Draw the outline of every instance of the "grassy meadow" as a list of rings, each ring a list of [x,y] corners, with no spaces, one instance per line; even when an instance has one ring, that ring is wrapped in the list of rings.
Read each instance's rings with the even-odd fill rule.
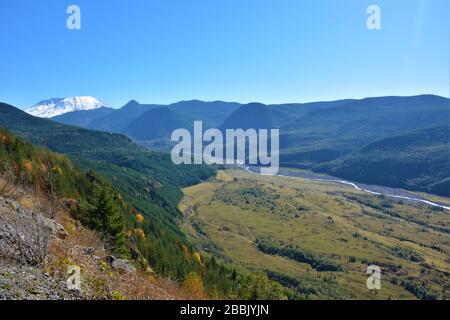
[[[190,239],[205,253],[232,264],[239,269],[265,272],[288,289],[291,298],[302,299],[448,299],[450,287],[450,212],[425,205],[371,195],[337,183],[309,181],[305,179],[255,175],[239,170],[218,171],[217,177],[200,184],[183,189],[184,197],[179,206],[184,215],[183,229]],[[369,290],[366,285],[367,277],[366,268],[373,263],[382,269],[381,290]],[[434,196],[434,200],[448,203],[448,199]]]

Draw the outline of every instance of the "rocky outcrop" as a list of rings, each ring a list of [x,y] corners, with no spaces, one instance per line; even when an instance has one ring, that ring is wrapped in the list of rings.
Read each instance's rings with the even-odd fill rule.
[[[48,253],[50,243],[52,237],[63,239],[67,238],[67,233],[63,226],[55,221],[47,218],[40,214],[23,208],[19,203],[13,200],[0,197],[0,256],[34,265],[42,263]]]
[[[155,274],[149,265],[145,271],[136,269],[132,262],[114,257],[106,250],[100,236],[80,225],[76,226],[77,222],[71,218],[67,211],[62,210],[58,218],[67,228],[69,235],[61,224],[34,211],[25,209],[16,201],[0,197],[0,300],[51,300],[128,299],[176,299],[179,293],[178,286],[169,280],[165,281],[149,277]],[[80,283],[79,290],[70,290],[69,280],[73,274],[69,271],[71,267],[79,267],[81,272],[79,276]],[[140,254],[137,250],[134,255],[139,258]]]
[[[116,259],[112,261],[111,265],[113,269],[118,270],[125,273],[133,273],[137,270],[136,269],[128,260],[122,259]]]
[[[59,281],[44,273],[42,269],[37,267],[10,262],[0,259],[0,300],[73,300],[80,299],[80,293],[75,290],[69,290],[65,281]]]
[[[54,220],[46,218],[41,214],[24,208],[15,200],[0,197],[0,300],[20,299],[41,300],[71,300],[80,298],[80,292],[69,290],[65,281],[57,279],[44,272],[41,265],[47,257],[52,239],[66,239],[68,235],[63,226]]]
[[[68,234],[64,227],[60,224],[54,220],[45,218],[42,218],[44,226],[48,228],[50,231],[51,235],[60,239],[66,239],[68,235]]]

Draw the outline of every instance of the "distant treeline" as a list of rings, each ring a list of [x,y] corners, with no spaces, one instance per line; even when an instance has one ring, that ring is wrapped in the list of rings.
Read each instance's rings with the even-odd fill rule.
[[[284,247],[272,245],[262,240],[257,240],[257,248],[262,252],[268,254],[275,255],[279,255],[293,260],[302,263],[308,264],[313,268],[318,271],[343,271],[342,267],[339,265],[330,261],[326,261],[325,259],[316,257],[310,253],[301,251],[301,249],[296,246],[290,245]]]

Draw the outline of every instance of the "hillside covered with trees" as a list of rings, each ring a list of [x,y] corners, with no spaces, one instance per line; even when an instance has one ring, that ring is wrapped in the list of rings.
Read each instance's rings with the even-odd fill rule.
[[[86,227],[99,233],[107,249],[116,256],[129,259],[141,270],[150,270],[163,277],[169,277],[179,283],[180,290],[195,298],[220,297],[258,297],[263,298],[273,294],[271,288],[278,286],[276,282],[269,280],[266,275],[241,273],[198,252],[184,236],[178,227],[178,216],[177,202],[181,193],[176,187],[177,183],[183,185],[182,176],[166,189],[178,191],[172,196],[163,194],[162,182],[153,176],[153,183],[158,184],[153,191],[144,191],[152,195],[144,200],[138,196],[127,196],[122,190],[129,191],[132,185],[134,194],[139,186],[133,185],[121,184],[126,175],[116,176],[112,174],[124,168],[108,162],[105,158],[97,163],[102,173],[83,167],[93,162],[75,157],[75,163],[63,154],[52,152],[43,147],[35,146],[14,135],[7,129],[1,129],[0,134],[0,176],[9,183],[2,185],[2,195],[9,196],[8,190],[19,186],[44,196],[55,205],[53,210],[58,210],[59,203],[65,203],[73,219],[82,223]],[[286,298],[282,288],[278,298]],[[159,211],[144,210],[158,207]]]

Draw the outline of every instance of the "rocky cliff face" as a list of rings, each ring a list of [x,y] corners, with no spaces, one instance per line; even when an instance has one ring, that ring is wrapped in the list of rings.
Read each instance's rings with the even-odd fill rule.
[[[43,262],[48,253],[52,237],[63,239],[67,238],[67,233],[62,225],[51,219],[46,218],[41,214],[22,208],[19,203],[11,199],[7,199],[0,197],[0,214],[1,218],[0,231],[0,254],[15,261],[37,266]]]
[[[0,196],[0,300],[66,300],[89,299],[144,299],[169,300],[183,298],[177,285],[169,280],[157,278],[150,267],[142,271],[135,266],[133,262],[123,259],[118,259],[106,250],[100,236],[95,232],[87,229],[74,219],[64,209],[60,209],[55,219],[47,218],[39,209],[38,199],[32,197],[19,200],[15,200]],[[80,267],[81,273],[81,280],[80,289],[69,289],[67,281],[70,274],[67,273],[70,266]],[[27,204],[27,209],[22,203]]]
[[[41,214],[23,208],[17,201],[0,197],[0,299],[44,299],[61,300],[76,299],[80,297],[80,292],[69,290],[64,280],[53,279],[42,267],[49,254],[50,246],[53,240],[67,238],[67,233],[62,225],[54,220],[46,218]]]

